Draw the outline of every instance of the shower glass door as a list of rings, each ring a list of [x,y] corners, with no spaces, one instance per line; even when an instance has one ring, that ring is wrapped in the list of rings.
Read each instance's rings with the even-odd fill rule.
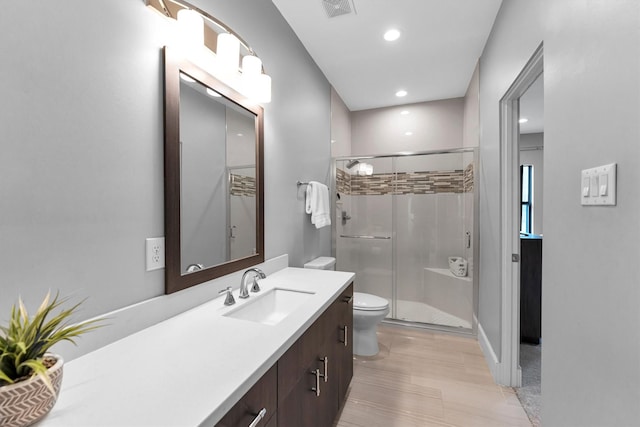
[[[473,255],[471,248],[473,229],[472,155],[467,152],[397,157],[396,162],[396,191],[394,197],[395,212],[394,223],[396,234],[395,248],[396,266],[396,284],[395,319],[467,329],[472,328],[474,286],[469,265]]]
[[[387,299],[392,307],[393,291],[392,199],[393,183],[393,163],[391,158],[380,158],[378,159],[362,159],[357,163],[347,160],[338,160],[336,164],[336,189],[340,198],[336,202],[336,254],[338,270],[356,272],[355,290],[376,295]]]
[[[477,281],[474,276],[476,200],[474,188],[474,170],[476,151],[471,148],[447,152],[340,159],[336,160],[335,246],[338,270],[356,272],[355,290],[386,298],[390,304],[388,319],[474,332],[473,320],[477,298]]]

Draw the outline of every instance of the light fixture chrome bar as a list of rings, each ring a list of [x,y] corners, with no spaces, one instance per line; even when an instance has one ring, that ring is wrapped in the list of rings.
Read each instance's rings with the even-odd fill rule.
[[[165,4],[164,0],[158,0],[159,3],[164,13],[167,17],[173,18],[173,17],[168,9]]]
[[[223,31],[233,35],[239,40],[241,44],[250,54],[255,55],[255,53],[246,41],[237,33],[217,19],[198,7],[191,4],[183,0],[166,0],[185,9],[190,9],[195,11],[201,15],[208,21],[212,23]],[[166,6],[165,0],[157,0],[163,9],[161,12],[165,15],[171,18],[175,18],[171,14]],[[146,0],[146,5],[154,7],[155,5],[150,0]]]

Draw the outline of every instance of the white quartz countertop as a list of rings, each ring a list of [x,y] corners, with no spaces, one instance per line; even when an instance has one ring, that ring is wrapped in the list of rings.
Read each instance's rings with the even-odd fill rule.
[[[285,352],[353,280],[353,273],[293,268],[285,268],[260,281],[261,294],[273,288],[284,288],[315,293],[276,325],[269,325],[227,317],[222,314],[249,302],[259,294],[252,294],[249,299],[239,299],[237,288],[233,293],[237,303],[233,306],[223,306],[223,296],[108,345],[65,364],[62,387],[58,401],[52,410],[37,426],[41,427],[60,426],[68,427],[117,426],[213,426]]]

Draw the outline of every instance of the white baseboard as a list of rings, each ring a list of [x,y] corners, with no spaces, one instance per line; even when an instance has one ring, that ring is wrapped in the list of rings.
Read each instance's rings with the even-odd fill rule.
[[[478,323],[478,340],[487,363],[493,378],[496,383],[501,385],[513,387],[520,387],[521,385],[522,372],[520,367],[518,366],[513,377],[510,373],[512,368],[509,364],[501,363],[498,359],[480,323]]]
[[[499,379],[500,375],[500,364],[494,351],[481,325],[478,321],[478,339],[483,353],[491,373],[496,383],[500,383]]]

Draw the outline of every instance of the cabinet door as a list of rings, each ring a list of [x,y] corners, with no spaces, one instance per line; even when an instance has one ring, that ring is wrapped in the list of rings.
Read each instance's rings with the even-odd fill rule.
[[[278,365],[278,401],[279,403],[288,396],[303,378],[308,381],[310,368],[316,369],[317,360],[318,356],[317,351],[322,342],[323,331],[325,323],[323,314],[287,351],[279,360]]]
[[[216,427],[228,427],[249,426],[263,408],[266,409],[266,416],[256,425],[261,427],[265,426],[276,425],[277,421],[276,415],[277,409],[277,363],[260,379],[216,425]]]
[[[279,426],[304,427],[330,427],[339,409],[337,397],[338,367],[334,362],[335,358],[335,352],[333,342],[333,332],[337,324],[333,303],[279,360],[278,387],[278,412]]]
[[[319,397],[314,390],[317,381],[316,375],[311,373],[311,366],[305,375],[301,377],[291,390],[289,394],[279,401],[278,406],[278,427],[325,427],[326,425],[319,420],[320,408],[320,403],[322,395],[322,383],[320,383],[321,392]]]
[[[342,406],[353,375],[353,282],[341,295],[335,303],[338,307],[337,312],[338,322],[337,333],[338,335],[334,342],[336,350],[336,361],[338,376],[338,387],[337,395],[339,406]]]

